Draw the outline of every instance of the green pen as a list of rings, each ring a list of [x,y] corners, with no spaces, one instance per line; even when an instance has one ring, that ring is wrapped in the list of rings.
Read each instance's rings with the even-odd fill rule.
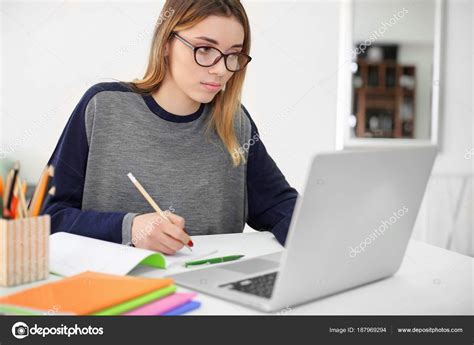
[[[207,264],[212,264],[225,262],[237,260],[245,256],[243,255],[233,255],[231,256],[227,256],[215,258],[206,259],[195,261],[185,262],[185,267],[192,266]]]

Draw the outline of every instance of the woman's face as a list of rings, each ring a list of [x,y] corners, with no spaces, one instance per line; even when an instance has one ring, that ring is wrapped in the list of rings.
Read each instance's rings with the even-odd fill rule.
[[[197,64],[194,58],[193,50],[182,42],[177,37],[172,37],[168,44],[169,72],[169,76],[180,90],[187,96],[193,100],[200,103],[208,103],[212,101],[214,97],[225,85],[232,76],[234,72],[228,71],[225,66],[224,58],[221,58],[218,63],[210,67],[203,67]],[[209,16],[191,28],[178,32],[179,35],[194,46],[207,46],[217,48],[225,54],[233,52],[241,52],[244,39],[244,31],[243,26],[239,23],[235,17]]]

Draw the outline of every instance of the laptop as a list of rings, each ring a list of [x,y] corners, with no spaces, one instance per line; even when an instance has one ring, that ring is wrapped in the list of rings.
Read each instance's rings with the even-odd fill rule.
[[[277,253],[209,266],[205,268],[177,274],[170,276],[178,285],[267,312],[275,311],[301,304],[391,276],[396,273],[402,262],[436,156],[436,147],[426,146],[413,148],[380,149],[368,151],[343,151],[316,155],[313,159],[302,196],[297,199],[284,250]]]

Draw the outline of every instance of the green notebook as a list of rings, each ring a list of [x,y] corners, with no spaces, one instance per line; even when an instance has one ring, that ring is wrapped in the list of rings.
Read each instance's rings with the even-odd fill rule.
[[[75,314],[61,313],[57,313],[53,311],[49,311],[33,309],[22,307],[11,305],[4,305],[0,304],[0,315],[28,315],[32,316],[51,315],[59,316],[64,315],[73,315]]]
[[[137,308],[143,305],[173,293],[177,290],[175,285],[171,285],[166,287],[152,292],[138,297],[134,299],[125,302],[92,314],[93,315],[98,315],[102,316],[109,315],[118,315]]]

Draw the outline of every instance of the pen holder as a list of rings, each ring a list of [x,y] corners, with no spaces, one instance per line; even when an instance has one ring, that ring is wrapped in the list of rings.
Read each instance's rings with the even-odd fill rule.
[[[50,218],[49,214],[43,216],[12,220],[0,219],[0,286],[11,286],[28,283],[40,280],[45,279],[49,276],[49,248]]]

